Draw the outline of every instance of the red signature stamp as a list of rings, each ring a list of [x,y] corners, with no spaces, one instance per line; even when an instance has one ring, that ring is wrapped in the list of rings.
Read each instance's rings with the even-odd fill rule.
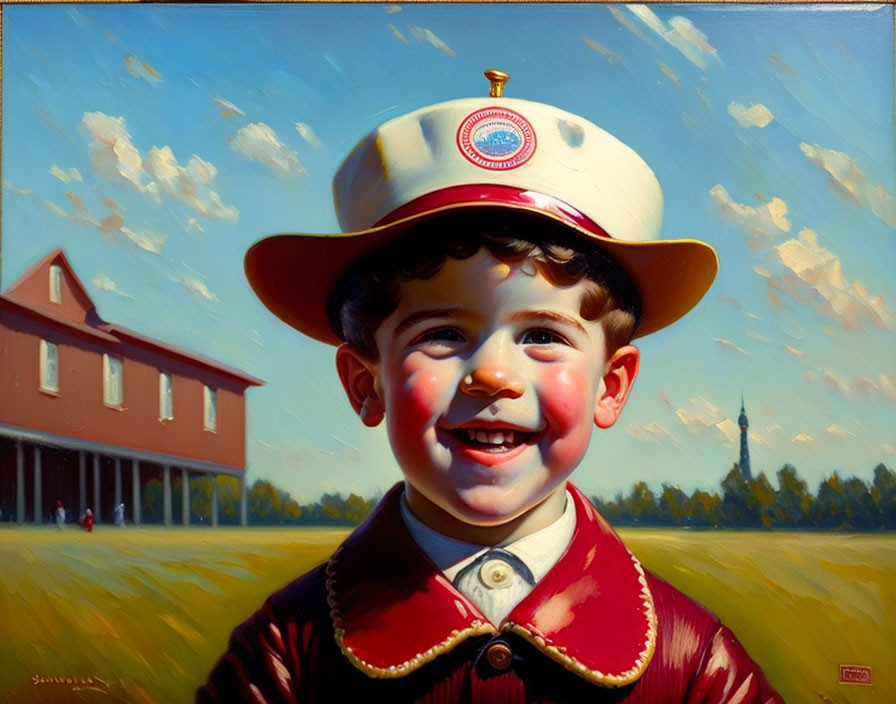
[[[863,665],[853,665],[839,664],[839,680],[840,684],[846,684],[865,685],[869,686],[873,685],[872,667]]]

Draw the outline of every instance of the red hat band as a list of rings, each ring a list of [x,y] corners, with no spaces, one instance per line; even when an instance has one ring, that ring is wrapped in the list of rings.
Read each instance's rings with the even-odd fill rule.
[[[612,239],[608,233],[590,218],[567,203],[552,196],[534,191],[498,184],[464,184],[443,188],[420,196],[394,210],[376,223],[374,227],[384,226],[419,214],[438,210],[455,205],[477,203],[516,207],[540,211],[552,216],[560,218],[598,237]]]

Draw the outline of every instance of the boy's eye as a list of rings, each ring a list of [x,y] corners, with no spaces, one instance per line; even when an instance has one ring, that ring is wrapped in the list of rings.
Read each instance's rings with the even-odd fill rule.
[[[524,344],[544,345],[551,344],[566,344],[566,340],[560,335],[548,329],[536,329],[525,332],[521,341]]]
[[[449,327],[445,327],[426,331],[417,338],[418,342],[430,341],[447,342],[464,342],[465,338],[461,332],[455,328]]]

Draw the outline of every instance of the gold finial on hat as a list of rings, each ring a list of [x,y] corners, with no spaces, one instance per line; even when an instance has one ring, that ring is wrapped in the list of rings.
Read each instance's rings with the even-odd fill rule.
[[[488,78],[491,83],[490,94],[491,97],[501,97],[502,95],[504,84],[509,80],[510,76],[505,72],[498,69],[491,68],[484,71],[485,78]]]

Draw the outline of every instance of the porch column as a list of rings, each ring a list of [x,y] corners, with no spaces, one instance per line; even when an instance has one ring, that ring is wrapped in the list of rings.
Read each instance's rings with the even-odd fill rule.
[[[17,523],[21,525],[25,523],[25,490],[24,467],[24,449],[21,441],[16,441],[16,461],[17,483],[17,501],[16,505],[17,515]]]
[[[43,521],[42,484],[41,447],[34,445],[34,464],[33,468],[34,476],[34,523],[40,525]]]
[[[117,456],[114,460],[115,490],[115,505],[116,507],[122,502],[122,488],[121,465],[121,460]]]
[[[77,516],[78,519],[85,514],[87,498],[86,485],[86,460],[85,453],[82,449],[78,454],[79,456],[79,508]]]
[[[247,524],[247,491],[246,487],[245,474],[243,474],[240,479],[240,489],[241,493],[240,502],[240,514],[241,526],[245,527]]]
[[[189,479],[189,474],[187,468],[181,468],[182,482],[182,525],[189,525],[190,494]]]
[[[135,526],[141,524],[141,508],[140,481],[139,460],[133,458],[131,462],[132,468],[132,519]]]
[[[99,523],[101,519],[100,496],[100,455],[94,452],[93,457],[93,515],[95,523]]]
[[[170,526],[172,521],[172,508],[171,485],[171,470],[170,466],[166,465],[163,468],[163,503],[164,525]]]
[[[212,482],[212,503],[211,507],[212,513],[212,526],[215,527],[218,525],[218,478],[216,474],[212,474],[211,478]]]

